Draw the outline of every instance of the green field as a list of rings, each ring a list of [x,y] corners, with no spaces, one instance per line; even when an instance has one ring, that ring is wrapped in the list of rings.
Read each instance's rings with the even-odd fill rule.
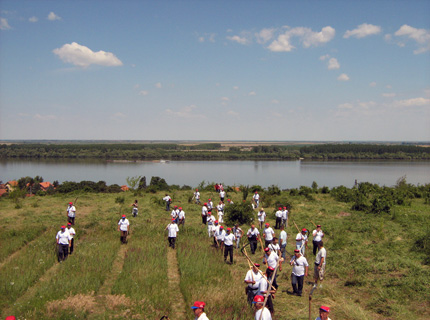
[[[253,312],[246,302],[243,279],[249,267],[245,258],[235,249],[234,265],[224,264],[221,252],[214,248],[200,217],[201,207],[188,202],[193,191],[173,191],[171,195],[175,204],[183,207],[186,213],[186,225],[180,228],[175,252],[168,247],[165,229],[170,217],[160,201],[164,193],[134,195],[130,192],[119,194],[83,193],[70,195],[58,194],[42,197],[30,197],[20,200],[20,205],[8,198],[0,198],[0,304],[1,316],[14,315],[21,319],[157,319],[166,314],[171,320],[195,318],[190,308],[195,300],[206,301],[208,317],[212,320],[241,319],[253,319]],[[374,214],[351,210],[351,203],[337,202],[330,194],[292,195],[284,191],[278,196],[261,196],[269,221],[274,226],[274,205],[278,202],[288,203],[292,206],[289,226],[287,252],[293,253],[297,231],[292,220],[301,228],[315,229],[312,222],[322,224],[328,256],[325,279],[313,294],[312,307],[312,320],[318,315],[318,305],[331,306],[331,319],[430,319],[430,267],[428,263],[428,239],[430,232],[429,205],[421,198],[412,200],[406,204],[392,206],[390,213]],[[275,311],[274,319],[309,319],[308,315],[311,275],[306,279],[303,298],[289,295],[285,291],[291,289],[290,279],[291,267],[284,265],[278,279],[279,289],[274,301]],[[66,222],[66,209],[68,201],[74,201],[78,196],[77,206],[75,253],[61,264],[56,261],[55,236],[60,226]],[[116,227],[120,213],[126,213],[131,223],[131,234],[128,245],[121,245]],[[139,216],[133,219],[129,205],[137,198],[139,202]],[[242,201],[242,192],[230,192],[228,196],[236,202]],[[310,244],[307,256],[310,266],[314,261]],[[214,193],[204,191],[201,199],[218,196]],[[260,262],[262,256],[258,247],[258,255],[251,257]],[[121,206],[116,199],[125,196],[125,203]],[[246,232],[250,226],[241,226]]]

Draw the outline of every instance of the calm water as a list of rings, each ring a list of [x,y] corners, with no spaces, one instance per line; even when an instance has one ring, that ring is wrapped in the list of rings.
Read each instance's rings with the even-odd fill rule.
[[[298,187],[302,185],[310,186],[314,180],[321,186],[332,187],[342,185],[349,187],[354,185],[354,181],[376,183],[380,185],[393,186],[399,177],[406,176],[407,183],[418,184],[430,183],[430,161],[175,161],[167,163],[149,162],[124,162],[86,161],[60,161],[44,160],[36,161],[8,160],[0,162],[0,180],[6,181],[26,176],[42,176],[45,181],[77,181],[88,180],[96,182],[102,180],[109,184],[126,184],[126,178],[139,175],[146,176],[148,184],[152,176],[158,176],[166,179],[168,184],[189,185],[195,188],[201,181],[214,182],[222,182],[227,185],[251,185],[256,184],[266,187],[273,184],[283,188],[289,188]]]

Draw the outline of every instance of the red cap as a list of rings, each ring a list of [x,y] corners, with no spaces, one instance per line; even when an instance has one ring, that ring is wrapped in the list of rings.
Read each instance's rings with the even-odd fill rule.
[[[177,208],[177,205],[175,205],[174,208]]]
[[[227,231],[231,231],[231,228],[227,228]]]
[[[61,225],[61,229],[64,229],[67,228],[63,225],[62,227]]]
[[[254,298],[253,303],[259,303],[264,302],[264,297],[261,295],[256,295]]]
[[[211,198],[207,199],[210,201],[211,201]]]
[[[282,210],[282,207],[277,208],[280,210]]]
[[[321,227],[321,225],[317,225],[317,229],[319,227]]]
[[[173,218],[172,217],[171,221],[175,221],[177,219]]]
[[[269,252],[270,249],[267,247],[263,250],[266,252]]]
[[[127,216],[124,214],[121,216],[124,218]]]
[[[179,210],[182,210],[182,207],[179,207]]]
[[[269,266],[268,268],[270,271],[274,271],[275,269],[273,267]]]
[[[71,226],[71,223],[67,223],[67,226]]]
[[[195,301],[194,305],[190,308],[195,309],[200,309],[198,308],[203,309],[205,307],[205,303],[201,301]]]
[[[16,320],[16,317],[14,316],[8,316],[4,319],[7,320]]]
[[[258,191],[255,191],[255,193],[258,193]]]
[[[218,222],[218,220],[215,220],[214,223],[217,224]]]
[[[320,310],[326,312],[330,312],[330,308],[326,306],[322,306],[321,305]]]
[[[270,226],[269,223],[266,223],[265,226],[268,227]]]
[[[306,232],[307,230],[308,229],[304,228],[303,227],[302,232]]]
[[[208,203],[204,203],[205,207],[207,204]]]
[[[285,209],[287,209],[287,207],[282,207]]]
[[[254,263],[255,268],[256,267],[260,267],[260,264],[256,263]]]
[[[224,227],[222,226],[220,226],[220,229],[224,229]]]
[[[301,251],[299,249],[295,249],[294,251],[295,253],[299,253]]]
[[[69,205],[72,205],[74,203],[70,202],[69,201]]]
[[[227,199],[227,201],[231,201],[231,199]]]

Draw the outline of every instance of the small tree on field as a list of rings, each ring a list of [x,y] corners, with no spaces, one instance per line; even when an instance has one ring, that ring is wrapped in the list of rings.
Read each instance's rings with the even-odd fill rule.
[[[225,218],[226,224],[232,226],[237,223],[240,225],[248,224],[252,222],[254,217],[254,211],[250,202],[249,201],[241,203],[235,203],[225,207]]]

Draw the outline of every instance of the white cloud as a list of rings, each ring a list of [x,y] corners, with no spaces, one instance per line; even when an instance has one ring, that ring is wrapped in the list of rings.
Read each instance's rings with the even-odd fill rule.
[[[155,84],[155,87],[159,89],[160,89],[162,88],[162,84],[159,82]]]
[[[11,29],[10,24],[9,26],[8,22],[6,18],[0,18],[0,30],[7,30]]]
[[[279,100],[275,99],[272,99],[271,102],[273,104],[279,104]]]
[[[386,85],[387,90],[388,89],[392,89],[392,86],[390,85]]]
[[[430,30],[422,29],[417,29],[406,24],[402,26],[394,33],[394,35],[399,37],[401,36],[405,36],[415,41],[420,47],[416,50],[413,52],[416,54],[425,53],[423,52],[430,51]]]
[[[270,28],[265,28],[260,31],[260,32],[255,34],[258,43],[263,44],[269,41],[273,38],[275,30],[276,29]]]
[[[251,91],[251,93],[250,91],[248,95],[251,96],[255,96],[256,94],[256,92],[255,91]]]
[[[113,120],[122,120],[126,118],[126,115],[120,112],[119,112],[112,114],[110,118]]]
[[[319,32],[313,32],[310,28],[302,27],[297,27],[289,29],[282,34],[278,36],[278,38],[269,45],[268,49],[275,52],[289,52],[296,47],[290,43],[293,37],[297,37],[304,47],[307,48],[313,46],[317,46],[321,45],[330,41],[334,38],[335,34],[335,29],[330,26],[326,26]]]
[[[394,93],[382,93],[382,97],[389,98],[395,97],[397,95]]]
[[[139,95],[145,96],[149,94],[149,92],[145,90],[143,90],[139,92]]]
[[[113,53],[102,51],[94,52],[90,49],[75,42],[63,45],[61,48],[54,49],[53,52],[56,55],[63,61],[81,67],[87,67],[92,64],[104,66],[122,66],[123,64]]]
[[[390,42],[392,39],[392,35],[391,34],[387,34],[384,36],[384,40],[387,42]]]
[[[339,76],[337,79],[337,80],[342,81],[349,81],[350,79],[348,75],[344,73],[340,75]]]
[[[53,21],[57,20],[61,20],[62,18],[57,15],[53,12],[50,12],[47,17],[48,20]]]
[[[367,37],[367,36],[379,34],[381,31],[381,27],[375,25],[364,23],[360,25],[355,29],[351,30],[347,30],[344,35],[343,38],[347,38],[351,37],[360,38]]]
[[[233,89],[235,90],[239,90],[239,87],[238,86],[234,86]]]
[[[326,54],[326,55],[321,56],[320,55],[319,60],[323,61],[330,58],[330,55]]]
[[[36,114],[32,117],[37,120],[48,121],[57,120],[57,116],[53,115],[44,115]]]
[[[202,42],[208,41],[213,43],[215,42],[215,38],[216,34],[214,33],[208,33],[204,34],[204,36],[200,36],[198,37],[198,41],[204,43]]]
[[[330,70],[339,69],[340,67],[340,65],[336,58],[330,58],[327,65],[328,65],[328,69]]]
[[[221,97],[221,101],[226,101],[227,102],[231,100],[227,97]]]
[[[228,36],[227,39],[231,41],[236,42],[240,44],[245,45],[250,43],[250,39],[249,41],[246,37],[241,37],[237,35],[233,36]]]
[[[346,103],[338,105],[338,108],[341,109],[353,109],[353,105],[350,103]]]
[[[425,106],[430,107],[430,99],[422,98],[424,97],[420,97],[418,98],[410,98],[412,99],[401,100],[395,101],[394,106],[399,107],[416,107]]]
[[[227,115],[238,117],[240,114],[237,112],[231,110],[227,112]]]
[[[373,82],[369,83],[369,86],[374,87],[378,86],[377,85],[377,83],[376,82]]]
[[[38,18],[35,16],[31,16],[33,17],[30,17],[28,21],[34,23],[38,21]]]
[[[205,40],[206,39],[202,36],[201,35],[198,39],[199,42],[204,42]]]
[[[203,119],[207,117],[203,115],[195,113],[195,109],[198,107],[194,105],[192,105],[181,108],[179,111],[174,111],[170,109],[166,109],[165,112],[167,115],[175,117],[190,119],[194,118],[198,118]]]

